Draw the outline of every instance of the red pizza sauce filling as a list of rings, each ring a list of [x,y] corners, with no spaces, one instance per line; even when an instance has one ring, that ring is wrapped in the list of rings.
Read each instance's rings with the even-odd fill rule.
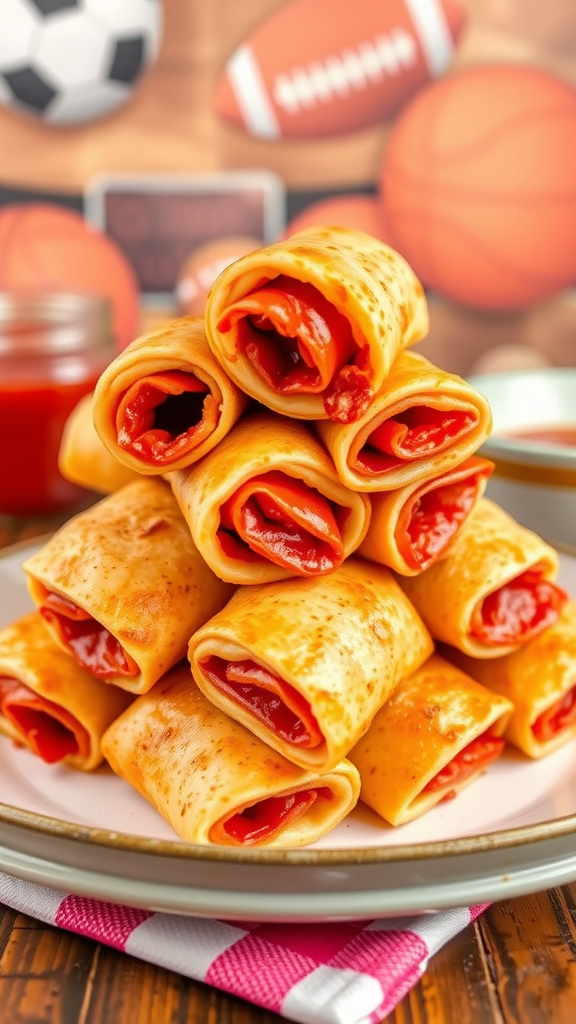
[[[252,660],[236,661],[227,661],[216,656],[210,656],[200,663],[202,669],[215,687],[287,743],[302,748],[314,748],[322,744],[323,738],[316,720],[307,701],[292,686]]]
[[[478,773],[482,772],[494,761],[499,757],[505,747],[505,739],[494,735],[489,729],[481,735],[473,740],[465,747],[443,768],[434,776],[422,790],[422,794],[437,793],[443,793],[443,799],[449,799],[455,795],[454,787],[462,784]]]
[[[366,369],[360,365],[366,358],[367,345],[360,349],[353,337],[349,322],[321,292],[310,283],[279,275],[230,305],[219,320],[218,329],[225,333],[236,327],[238,348],[270,390],[280,395],[303,394],[322,394],[327,417],[343,422],[351,422],[359,418],[368,406],[372,393]]]
[[[260,561],[264,559],[303,576],[320,575],[330,572],[342,564],[344,553],[339,524],[350,511],[339,507],[334,512],[332,503],[302,481],[276,470],[253,478],[240,486],[220,509],[219,541],[226,556],[245,561]]]
[[[195,449],[204,439],[212,434],[219,421],[218,401],[211,393],[209,387],[193,374],[180,371],[169,371],[145,376],[126,390],[119,404],[116,415],[117,438],[119,446],[147,464],[155,466],[173,462]]]
[[[36,694],[28,687],[16,679],[8,677],[0,677],[0,712],[17,730],[23,737],[30,750],[46,762],[51,764],[56,763],[71,755],[87,756],[90,748],[90,738],[88,732],[70,712],[46,698]]]
[[[550,705],[545,711],[541,713],[532,725],[532,732],[538,741],[544,743],[553,739],[560,733],[576,724],[576,684],[561,697]]]
[[[80,666],[100,679],[108,680],[116,676],[133,677],[139,675],[139,668],[135,661],[123,648],[117,639],[103,626],[88,613],[66,598],[52,592],[47,592],[39,609],[43,617],[56,631],[60,639],[69,649]]]
[[[492,473],[493,465],[488,459],[472,458],[456,470],[443,476],[441,483],[426,484],[405,504],[399,517],[396,535],[398,549],[405,561],[411,568],[424,570],[439,559],[474,506],[482,481]]]
[[[467,434],[477,425],[478,417],[471,412],[458,410],[448,411],[439,410],[424,405],[411,407],[386,420],[373,430],[356,456],[356,462],[360,472],[380,475],[401,465],[442,451]]]
[[[471,623],[470,635],[488,645],[502,645],[524,643],[555,623],[568,597],[565,591],[552,582],[543,578],[544,565],[537,565],[515,577],[503,586],[489,594],[474,610]]]
[[[271,838],[292,825],[306,814],[318,798],[331,799],[332,793],[328,787],[316,787],[281,796],[275,796],[267,798],[238,812],[221,824],[217,824],[210,832],[211,841],[217,841],[219,831],[223,831],[225,835],[239,845],[255,845]]]

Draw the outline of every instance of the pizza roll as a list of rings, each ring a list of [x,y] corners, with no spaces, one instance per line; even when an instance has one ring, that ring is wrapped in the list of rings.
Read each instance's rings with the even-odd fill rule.
[[[512,710],[510,701],[482,686],[446,660],[434,654],[410,676],[399,683],[388,700],[376,714],[368,731],[350,752],[349,758],[359,770],[361,779],[361,799],[392,825],[399,825],[416,818],[441,801],[452,797],[479,775],[500,755],[505,745],[503,734]]]
[[[83,487],[104,494],[109,494],[137,478],[141,475],[121,463],[108,451],[95,429],[93,421],[93,393],[82,398],[68,418],[66,422],[59,450],[59,470],[64,478]]]
[[[292,764],[223,712],[216,709],[195,686],[187,664],[172,669],[150,692],[142,696],[107,730],[102,747],[114,771],[143,795],[183,839],[195,843],[239,847],[294,847],[311,843],[335,827],[356,804],[360,787],[358,771],[346,760],[321,777]]]
[[[216,574],[223,579],[239,584],[263,583],[297,575],[306,576],[323,575],[335,569],[356,549],[366,533],[370,517],[370,502],[365,496],[350,492],[338,479],[329,457],[305,424],[263,412],[247,418],[236,425],[225,440],[197,465],[170,475],[170,482],[199,551]]]
[[[190,635],[225,603],[233,589],[215,576],[198,553],[169,486],[161,480],[143,478],[126,486],[70,520],[37,552],[24,562],[30,592],[55,640],[90,673],[134,693],[146,692],[170,667],[185,656]]]
[[[493,691],[509,699],[514,709],[505,733],[506,739],[531,758],[544,757],[576,736],[576,602],[570,599],[561,611],[557,621],[520,649],[494,661],[487,662],[469,657],[451,648],[447,655],[474,678]]]
[[[247,400],[224,372],[210,351],[202,318],[184,317],[169,322],[131,343],[103,372],[95,388],[93,410],[96,431],[110,453],[127,467],[141,474],[158,475],[190,465],[211,450],[226,434],[245,408]]]
[[[257,586],[239,588],[226,607],[192,636],[188,654],[195,680],[203,692],[217,706],[299,766],[322,773],[331,769],[342,759],[367,728],[373,716],[399,680],[416,668],[432,651],[432,641],[424,625],[387,568],[349,558],[329,576],[306,579],[293,579]]]
[[[418,353],[405,351],[399,354],[383,384],[362,416],[350,423],[321,422],[317,426],[318,432],[333,459],[340,479],[354,491],[387,491],[432,478],[459,464],[474,453],[490,434],[492,415],[487,399],[462,378],[439,369]]]
[[[339,227],[316,227],[246,255],[227,267],[212,286],[206,305],[206,330],[211,348],[223,367],[241,389],[274,411],[298,418],[353,422],[363,414],[390,371],[393,361],[403,348],[421,339],[428,331],[427,305],[422,287],[404,259],[382,242],[360,231]]]
[[[557,552],[534,533],[520,525],[491,500],[481,498],[453,540],[445,557],[417,576],[399,578],[401,586],[422,617],[434,637],[478,658],[495,658],[507,654],[533,638],[555,622],[568,595],[553,582],[557,575],[559,562]]]
[[[102,761],[101,740],[104,731],[126,708],[133,699],[131,695],[92,676],[78,665],[53,639],[38,612],[31,612],[0,631],[0,730],[50,764],[61,763],[73,768],[88,771],[97,767]]]
[[[483,494],[494,464],[488,460],[472,456],[460,465],[422,483],[413,483],[389,492],[383,492],[371,495],[372,516],[367,534],[359,549],[359,554],[378,563],[387,565],[402,575],[414,575],[428,568],[447,554],[452,541],[479,499]]]

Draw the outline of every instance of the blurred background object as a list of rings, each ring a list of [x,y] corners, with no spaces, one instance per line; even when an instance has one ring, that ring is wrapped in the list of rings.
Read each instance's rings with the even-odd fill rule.
[[[428,335],[418,346],[418,351],[437,364],[450,371],[462,375],[468,375],[479,359],[489,351],[528,346],[554,365],[561,366],[576,365],[576,292],[569,288],[541,303],[516,311],[493,311],[479,310],[454,303],[436,293],[429,294],[430,331]],[[513,368],[500,358],[500,369]]]
[[[443,262],[428,282],[432,331],[421,349],[445,367],[467,374],[485,351],[505,346],[496,359],[534,357],[506,346],[527,346],[555,364],[576,364],[576,307],[573,254],[576,233],[573,110],[576,93],[576,4],[571,0],[369,0],[350,5],[342,0],[175,0],[64,0],[4,0],[6,12],[0,36],[0,207],[39,203],[71,209],[99,228],[131,266],[138,289],[138,324],[117,329],[119,347],[179,309],[176,287],[184,265],[206,246],[237,234],[270,240],[324,220],[364,229],[401,249],[417,269],[430,270],[432,213],[448,218],[448,228],[436,232]],[[9,76],[21,68],[25,33],[15,11],[25,9],[41,33],[70,31],[68,51],[80,55],[87,19],[133,18],[144,3],[158,19],[150,35],[149,63],[125,102],[98,117],[60,122],[25,115],[10,102]],[[411,203],[420,188],[438,204],[438,192],[427,188],[453,167],[439,206],[421,211],[418,231],[401,239],[397,229],[406,212],[392,210],[394,195],[386,169],[402,144],[403,129],[430,96],[451,97],[442,108],[444,158],[434,149],[418,162],[416,182],[402,190]],[[247,204],[217,194],[225,176],[264,175],[277,186],[260,190],[260,210],[267,209],[267,229],[241,216]],[[481,138],[482,158],[462,159],[457,108],[462,109],[467,140],[488,126],[489,117],[502,124],[501,135]],[[475,113],[469,86],[488,77],[503,84],[490,104],[477,85]],[[256,131],[266,101],[281,130],[273,139]],[[535,106],[545,93],[557,107],[542,120]],[[81,114],[81,87],[65,88],[70,104]],[[429,119],[423,126],[426,140],[439,130]],[[108,40],[120,38],[123,27],[103,30]],[[475,191],[474,171],[482,171],[482,195]],[[459,248],[472,216],[474,235]],[[123,42],[140,34],[134,22]],[[521,81],[527,86],[509,90],[506,82]],[[506,196],[499,194],[503,164]],[[54,287],[86,288],[57,282]],[[105,293],[100,279],[94,290]]]
[[[507,343],[488,348],[478,357],[469,370],[469,374],[480,374],[496,372],[506,370],[520,370],[550,366],[551,362],[546,353],[533,348],[529,345],[522,343]]]
[[[471,377],[471,383],[488,398],[493,412],[493,432],[482,446],[481,453],[494,462],[494,470],[486,489],[487,496],[503,506],[518,521],[556,545],[566,545],[574,549],[574,524],[576,520],[576,407],[574,401],[576,390],[576,367],[536,368],[532,367],[482,373]]]
[[[59,293],[1,292],[0,297],[0,480],[0,514],[26,516],[49,515],[88,501],[89,495],[61,475],[58,465],[59,449],[64,428],[70,414],[81,398],[92,391],[98,378],[115,353],[109,306],[105,299],[95,296]]]
[[[397,112],[405,101],[447,68],[466,21],[466,9],[461,0],[388,0],[384,3],[362,0],[295,0],[280,7],[245,37],[229,58],[214,93],[215,114],[259,138],[319,138],[350,133],[386,119]]]
[[[389,244],[389,234],[386,225],[383,205],[379,197],[371,195],[341,194],[313,203],[293,218],[287,226],[284,233],[286,236],[303,231],[311,227],[326,225],[352,228],[366,232]]]
[[[460,71],[421,91],[399,116],[385,149],[382,176],[385,212],[394,243],[411,264],[425,285],[458,302],[483,309],[514,309],[533,304],[574,283],[576,275],[576,91],[556,77],[538,69],[513,65],[479,66]]]
[[[79,214],[52,204],[19,204],[0,209],[0,289],[9,292],[76,292],[101,296],[109,300],[112,308],[114,340],[121,350],[136,336],[139,319],[139,295],[134,271],[125,256],[112,240],[88,224]]]
[[[162,10],[159,0],[72,0],[58,2],[42,0],[3,0],[2,9],[3,25],[0,49],[0,101],[11,109],[58,125],[87,121],[103,116],[126,102],[144,71],[157,55],[161,36]]]
[[[85,213],[90,222],[112,239],[127,258],[136,273],[142,303],[173,308],[174,290],[184,261],[205,245],[234,236],[247,236],[257,239],[260,245],[275,239],[285,224],[285,190],[283,182],[277,175],[265,170],[213,172],[209,175],[106,175],[88,182],[85,194]]]
[[[216,239],[197,248],[184,264],[178,276],[176,287],[176,298],[178,309],[183,315],[203,316],[207,295],[212,285],[221,272],[229,265],[242,256],[263,246],[262,239],[255,236],[230,236]]]

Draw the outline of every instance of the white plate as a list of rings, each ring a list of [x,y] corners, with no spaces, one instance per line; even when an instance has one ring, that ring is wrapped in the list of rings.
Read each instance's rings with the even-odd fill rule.
[[[333,918],[387,916],[482,902],[527,893],[576,879],[576,750],[573,742],[542,762],[532,762],[511,750],[454,800],[397,829],[384,825],[369,809],[359,808],[329,835],[306,849],[290,851],[251,850],[199,847],[181,841],[151,806],[106,768],[89,776],[43,763],[27,751],[15,748],[9,740],[0,736],[0,869],[19,877],[86,895],[156,909],[189,914],[265,920],[325,920]],[[32,608],[20,564],[35,548],[14,548],[0,558],[0,627]],[[561,583],[576,595],[576,559],[562,555]]]

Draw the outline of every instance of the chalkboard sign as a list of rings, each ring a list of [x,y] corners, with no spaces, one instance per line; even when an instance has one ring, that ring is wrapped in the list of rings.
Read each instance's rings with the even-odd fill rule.
[[[124,252],[134,268],[144,300],[149,304],[165,304],[170,302],[179,271],[185,261],[200,245],[218,238],[233,235],[249,235],[261,238],[264,244],[275,240],[285,225],[285,191],[281,179],[267,171],[213,173],[209,176],[109,176],[90,182],[85,195],[85,217],[112,238]]]

